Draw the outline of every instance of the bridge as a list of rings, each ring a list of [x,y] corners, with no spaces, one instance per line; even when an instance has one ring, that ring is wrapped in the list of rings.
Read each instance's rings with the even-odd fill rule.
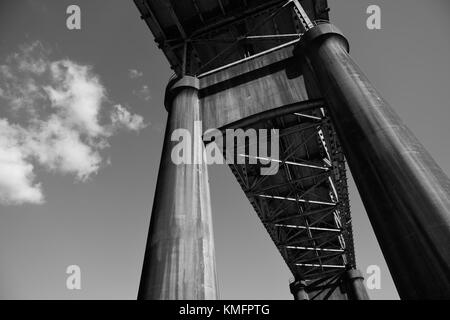
[[[182,0],[134,0],[143,19],[170,63],[175,75],[168,83],[165,103],[169,116],[152,214],[139,295],[140,299],[216,299],[217,292],[207,167],[206,163],[175,165],[169,156],[175,144],[170,135],[177,127],[195,132],[194,122],[202,121],[202,132],[214,127],[225,133],[229,129],[279,131],[279,158],[256,159],[249,152],[249,140],[243,139],[233,152],[242,161],[233,161],[229,166],[291,272],[294,279],[290,287],[295,299],[369,299],[355,260],[346,170],[346,158],[400,294],[403,298],[450,297],[450,181],[361,72],[348,54],[349,45],[343,34],[329,22],[329,9],[326,0]],[[271,175],[261,175],[262,162],[277,162],[279,170]],[[205,144],[213,143],[205,134],[202,143],[193,146],[192,155],[201,159]]]

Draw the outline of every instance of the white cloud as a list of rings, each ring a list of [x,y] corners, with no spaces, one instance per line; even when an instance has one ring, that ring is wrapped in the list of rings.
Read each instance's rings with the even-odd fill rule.
[[[41,185],[34,182],[33,165],[27,161],[27,157],[20,145],[17,142],[19,131],[20,130],[9,124],[5,119],[0,119],[0,203],[7,204],[33,203],[37,204],[43,202],[44,198],[41,188]]]
[[[48,53],[40,42],[37,41],[29,45],[24,45],[20,47],[20,52],[13,55],[6,60],[18,62],[18,67],[20,71],[33,73],[39,75],[44,73],[47,68],[47,64],[45,60],[46,53]]]
[[[138,90],[134,90],[133,93],[134,94],[140,98],[146,101],[152,100],[151,99],[151,95],[150,88],[147,86],[149,85],[142,85]]]
[[[104,164],[101,151],[109,146],[108,138],[123,129],[137,132],[145,127],[144,120],[141,116],[132,113],[120,105],[116,105],[109,109],[104,107],[107,102],[106,91],[98,76],[94,74],[91,67],[81,65],[67,59],[55,61],[49,60],[40,43],[35,43],[27,47],[22,47],[20,52],[10,56],[6,60],[8,64],[0,66],[0,107],[16,122],[0,117],[0,204],[42,203],[44,199],[41,183],[36,182],[34,171],[37,165],[50,172],[73,175],[78,181],[85,181],[95,174]]]
[[[134,79],[139,78],[143,76],[143,72],[139,71],[135,69],[129,69],[128,72],[128,76],[132,79]]]
[[[115,128],[123,128],[127,129],[131,131],[139,131],[145,128],[147,124],[144,124],[144,120],[142,116],[134,114],[132,114],[126,109],[120,105],[115,105],[114,110],[111,114],[111,120]]]
[[[50,65],[51,78],[54,82],[53,86],[47,86],[44,88],[50,100],[51,105],[68,126],[74,126],[79,130],[91,136],[97,136],[102,134],[103,129],[99,123],[99,113],[102,106],[102,103],[105,98],[105,90],[97,77],[93,75],[89,67],[85,66],[81,66],[68,60],[53,62]]]
[[[102,159],[99,152],[102,148],[102,144],[87,140],[82,138],[80,131],[75,130],[69,126],[57,115],[53,115],[48,120],[37,123],[33,126],[28,128],[22,142],[21,146],[25,153],[29,154],[38,163],[49,171],[75,175],[78,180],[84,181],[91,175],[96,173],[99,169],[101,165]]]

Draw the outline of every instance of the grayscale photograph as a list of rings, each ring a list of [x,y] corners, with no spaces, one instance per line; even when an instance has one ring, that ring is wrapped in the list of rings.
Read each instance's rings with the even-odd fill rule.
[[[167,319],[231,319],[242,316],[258,319],[282,319],[282,312],[297,312],[299,305],[314,307],[315,300],[450,300],[450,1],[443,0],[0,0],[0,300],[96,300],[142,302],[169,300],[174,304],[143,304],[167,313]]]

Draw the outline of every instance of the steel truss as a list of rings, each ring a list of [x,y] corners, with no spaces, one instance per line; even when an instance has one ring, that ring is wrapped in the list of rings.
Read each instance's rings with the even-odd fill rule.
[[[222,0],[217,0],[218,5],[221,9],[222,17],[211,20],[206,19],[197,0],[186,0],[191,2],[197,13],[197,22],[196,29],[188,28],[194,22],[181,20],[173,2],[168,0],[164,1],[168,13],[177,30],[176,35],[167,33],[158,18],[154,13],[149,0],[134,0],[142,13],[142,17],[157,36],[155,40],[171,62],[173,70],[179,75],[189,74],[197,76],[216,68],[254,55],[265,51],[273,47],[282,45],[287,42],[298,41],[303,31],[302,27],[306,16],[297,0],[276,0],[268,1],[257,6],[250,7],[244,2],[240,3],[236,2],[232,8],[227,9]],[[327,8],[315,13],[315,18],[328,17]],[[286,22],[290,27],[286,30]],[[314,23],[308,20],[308,24]]]
[[[247,139],[235,148],[234,155],[246,159],[237,163],[236,158],[229,166],[258,215],[296,280],[305,280],[307,284],[307,291],[314,293],[311,298],[324,298],[340,285],[346,270],[355,267],[355,260],[347,182],[345,159],[329,117],[324,107],[267,120],[242,129],[279,129],[280,149],[280,159],[256,157],[242,151],[251,149]],[[278,162],[279,171],[273,175],[260,176],[260,168],[268,166],[260,162],[255,164],[255,160]]]

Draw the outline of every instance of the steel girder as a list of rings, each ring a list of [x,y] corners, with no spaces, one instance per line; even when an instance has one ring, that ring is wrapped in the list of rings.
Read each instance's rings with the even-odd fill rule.
[[[247,141],[242,145],[236,146],[235,155],[246,158],[246,163],[228,164],[296,280],[306,280],[308,292],[313,292],[312,298],[326,299],[340,284],[347,268],[355,267],[355,259],[347,182],[345,159],[328,114],[324,106],[314,110],[282,116],[252,125],[251,129],[279,129],[280,149],[280,159],[269,159],[279,163],[279,170],[275,175],[260,176],[260,169],[265,165],[251,163],[248,155],[249,145]]]

